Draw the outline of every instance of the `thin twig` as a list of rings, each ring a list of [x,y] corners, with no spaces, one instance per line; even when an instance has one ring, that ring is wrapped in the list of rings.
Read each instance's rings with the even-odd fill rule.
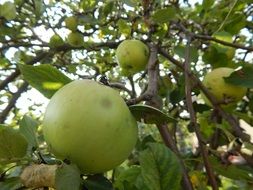
[[[18,90],[12,97],[9,101],[8,105],[5,108],[0,114],[0,123],[3,123],[11,110],[14,106],[16,102],[20,96],[27,88],[28,87],[28,83],[26,82],[24,82]]]
[[[213,170],[210,163],[208,159],[208,152],[202,139],[203,139],[201,135],[197,121],[196,114],[193,107],[192,97],[191,92],[192,94],[192,89],[190,77],[189,77],[188,73],[190,73],[190,47],[191,39],[190,36],[187,42],[187,46],[185,54],[184,74],[185,76],[185,84],[186,102],[188,111],[190,115],[190,117],[191,123],[195,131],[199,144],[199,145],[203,159],[207,174],[211,185],[213,189],[214,190],[218,190],[218,187]]]

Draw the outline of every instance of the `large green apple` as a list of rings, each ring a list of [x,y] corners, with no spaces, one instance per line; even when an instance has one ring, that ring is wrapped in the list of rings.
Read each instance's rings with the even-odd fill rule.
[[[68,17],[64,20],[66,27],[72,31],[76,31],[78,24],[78,20],[75,16],[71,16],[69,17]]]
[[[75,47],[79,47],[83,45],[84,41],[83,39],[83,35],[80,33],[76,32],[72,32],[67,36],[67,40],[70,45]]]
[[[233,71],[234,73],[234,69],[225,67],[219,67],[221,68],[217,68],[210,72],[206,74],[204,78],[203,83],[210,92],[210,93],[214,95],[219,103],[223,106],[230,105],[232,105],[238,102],[246,93],[247,89],[243,87],[230,84],[225,82],[224,77],[228,77]],[[207,98],[202,92],[202,96],[204,100],[207,105],[211,106],[211,103]]]
[[[49,147],[56,156],[63,159],[67,159],[76,164],[80,168],[82,172],[91,174],[104,172],[112,169],[123,162],[129,155],[135,146],[137,139],[137,125],[136,121],[132,115],[124,101],[116,90],[93,81],[89,80],[77,80],[66,85],[56,92],[51,99],[46,110],[43,122],[43,131],[45,139]]]
[[[139,40],[125,40],[119,45],[116,51],[116,55],[117,61],[120,66],[122,70],[122,74],[126,76],[128,76],[136,73],[140,71],[144,70],[148,62],[149,56],[149,50],[147,46],[142,42]]]

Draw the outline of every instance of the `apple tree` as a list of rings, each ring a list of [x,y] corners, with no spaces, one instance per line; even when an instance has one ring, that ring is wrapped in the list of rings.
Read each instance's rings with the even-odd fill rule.
[[[28,189],[91,190],[202,190],[253,189],[253,0],[196,0],[192,1],[184,0],[58,0],[0,0],[0,190]]]

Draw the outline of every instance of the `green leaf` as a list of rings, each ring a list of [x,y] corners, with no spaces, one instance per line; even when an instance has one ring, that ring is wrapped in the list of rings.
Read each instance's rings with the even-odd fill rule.
[[[79,170],[75,165],[71,165],[63,164],[62,166],[57,168],[56,173],[56,177],[55,181],[56,189],[65,190],[79,190],[81,183],[81,179],[80,174],[81,174]]]
[[[131,111],[134,116],[136,120],[141,121],[143,118],[145,122],[145,123],[156,124],[162,124],[170,122],[176,122],[177,120],[171,117],[159,110],[153,107],[145,105],[131,105],[133,106],[129,106],[130,111]]]
[[[134,165],[129,168],[121,172],[117,178],[114,184],[114,187],[118,190],[144,190],[149,189],[145,186],[141,173],[141,167],[139,166]]]
[[[6,18],[8,20],[12,20],[16,18],[17,12],[16,14],[16,9],[15,4],[9,1],[6,2],[2,5],[0,5],[0,16],[2,16]]]
[[[130,36],[131,31],[131,27],[129,26],[125,20],[121,19],[119,19],[117,23],[117,25],[119,28],[119,32],[122,34],[124,34],[128,36],[129,34]]]
[[[97,175],[93,175],[86,177],[88,178],[84,181],[85,187],[89,190],[113,190],[113,187],[111,182],[106,178],[102,175],[98,174]]]
[[[12,177],[10,178],[4,179],[4,180],[0,182],[0,189],[3,190],[15,190],[19,189],[23,186],[21,182],[19,177]]]
[[[20,161],[18,160],[26,155],[26,153],[28,144],[26,140],[23,135],[20,134],[19,131],[16,130],[11,127],[6,126],[4,125],[0,125],[0,163],[10,163]]]
[[[19,132],[20,130],[21,134],[23,134],[26,139],[28,143],[29,149],[30,152],[34,146],[36,148],[38,145],[36,135],[36,130],[38,126],[38,122],[29,116],[25,115],[24,116],[20,122]]]
[[[164,145],[162,144],[154,143],[150,143],[148,148],[140,153],[139,161],[140,160],[141,171],[144,182],[150,190],[166,190],[170,189],[177,190],[181,189],[180,184],[182,176],[182,172],[180,164],[176,155],[169,149]]]
[[[248,169],[234,165],[226,165],[222,164],[215,158],[214,157],[210,157],[209,159],[212,166],[217,173],[231,179],[237,180],[241,180],[243,179],[248,181],[252,181],[253,179],[253,173],[252,169],[250,172]]]
[[[72,81],[68,77],[58,70],[52,66],[48,64],[44,64],[44,65],[35,66],[27,65],[19,65],[20,70],[25,80],[32,86],[42,93],[45,97],[50,98],[52,97],[55,92],[63,86]]]
[[[196,48],[191,46],[190,49],[190,60],[191,62],[195,62],[195,64],[198,60],[198,52]],[[176,46],[174,49],[175,53],[181,57],[181,58],[185,58],[185,55],[186,47],[182,46]]]
[[[43,5],[42,0],[35,0],[34,3],[35,14],[38,19],[42,14],[43,12]]]
[[[176,17],[176,9],[173,7],[169,7],[167,8],[158,10],[153,14],[152,18],[154,22],[161,23],[166,23],[172,20]]]
[[[224,80],[228,83],[235,85],[242,86],[248,88],[253,88],[253,65],[246,65],[242,67],[242,69],[235,71],[228,77],[225,77]]]
[[[203,0],[202,5],[204,10],[207,10],[211,8],[214,3],[214,0]]]
[[[109,15],[112,11],[114,6],[114,1],[111,0],[109,1],[104,5],[103,9],[103,13],[105,17]]]

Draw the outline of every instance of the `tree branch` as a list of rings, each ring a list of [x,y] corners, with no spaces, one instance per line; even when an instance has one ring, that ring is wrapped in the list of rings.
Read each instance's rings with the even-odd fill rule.
[[[251,47],[245,46],[241,44],[237,44],[228,42],[221,40],[218,39],[210,36],[204,35],[202,35],[191,33],[194,38],[196,38],[200,39],[213,41],[219,43],[223,45],[228,46],[235,48],[243,49],[248,51],[250,51],[248,52],[253,51],[253,47]]]
[[[218,187],[213,170],[210,163],[208,159],[208,152],[206,148],[205,144],[203,144],[203,139],[201,135],[197,121],[196,114],[193,107],[192,98],[192,94],[191,96],[192,90],[191,81],[189,77],[188,73],[190,73],[190,48],[191,38],[189,37],[185,54],[184,74],[185,76],[185,84],[186,102],[188,111],[190,115],[190,117],[191,123],[194,128],[199,144],[199,145],[203,159],[207,174],[213,190],[218,190]]]
[[[12,108],[14,107],[17,100],[22,93],[27,89],[28,85],[27,81],[26,83],[25,81],[18,90],[12,97],[9,101],[9,102],[5,109],[1,112],[0,117],[0,123],[4,123],[5,120]]]
[[[184,189],[193,190],[192,184],[188,175],[187,170],[183,161],[180,156],[179,150],[178,149],[168,129],[168,126],[166,125],[157,125],[159,131],[164,142],[166,146],[172,150],[176,155],[181,165],[183,172],[183,183]]]
[[[250,143],[249,138],[246,134],[243,133],[236,119],[231,115],[227,113],[219,106],[219,102],[216,99],[208,90],[202,83],[199,78],[195,76],[192,72],[189,71],[188,74],[190,78],[201,90],[210,101],[214,107],[221,115],[232,127],[236,136],[242,139],[242,140]],[[184,69],[184,64],[179,61],[175,59],[170,55],[169,55],[165,49],[161,48],[159,48],[158,52],[162,55],[178,67],[183,71]]]
[[[127,104],[129,105],[136,104],[142,101],[144,101],[151,100],[153,96],[157,94],[158,86],[157,88],[158,78],[158,70],[157,50],[157,46],[153,44],[151,44],[150,47],[150,55],[147,67],[148,71],[148,87],[146,91],[143,94],[136,98],[127,100]]]

